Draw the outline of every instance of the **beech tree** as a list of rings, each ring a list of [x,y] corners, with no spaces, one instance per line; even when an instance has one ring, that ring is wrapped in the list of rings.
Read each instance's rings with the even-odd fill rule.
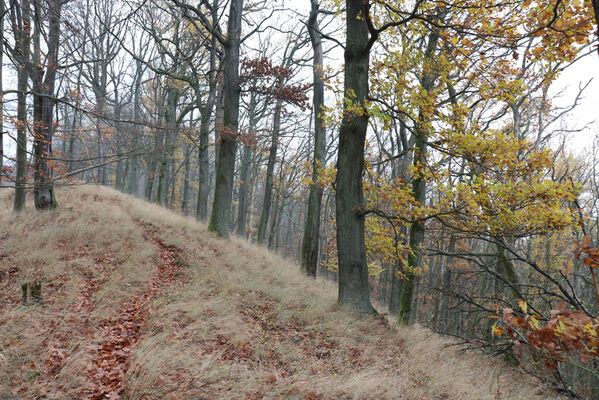
[[[15,192],[13,208],[15,212],[19,212],[25,208],[25,192],[27,180],[27,114],[28,66],[30,62],[31,26],[30,15],[30,2],[26,0],[19,2],[10,2],[10,15],[13,34],[15,38],[15,48],[11,53],[17,67],[17,92],[17,124],[16,157]]]
[[[308,275],[316,277],[319,255],[321,208],[323,189],[319,182],[320,170],[326,166],[326,130],[324,116],[324,59],[321,34],[318,19],[320,11],[318,0],[311,0],[311,8],[307,26],[313,50],[313,104],[314,126],[314,148],[310,189],[308,200],[300,260],[302,268]]]

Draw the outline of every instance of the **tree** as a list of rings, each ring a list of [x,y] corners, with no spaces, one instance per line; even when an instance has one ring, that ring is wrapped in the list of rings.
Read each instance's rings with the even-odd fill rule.
[[[3,88],[3,71],[4,49],[3,39],[0,43],[0,187],[2,186],[2,182],[4,173],[4,111]],[[0,37],[4,39],[4,21],[6,13],[4,0],[0,0]]]
[[[237,148],[237,144],[240,90],[238,81],[239,77],[239,56],[241,40],[241,31],[243,0],[232,0],[230,8],[226,38],[221,38],[221,43],[225,52],[223,64],[224,94],[224,114],[223,125],[219,140],[220,142],[216,174],[214,201],[208,229],[215,232],[224,237],[229,237],[230,214],[232,198],[235,160]]]
[[[34,195],[35,207],[39,210],[55,208],[57,204],[55,198],[52,171],[49,160],[52,155],[52,143],[54,131],[55,82],[59,64],[58,55],[59,57],[61,13],[64,0],[47,0],[45,10],[48,21],[46,68],[44,72],[41,66],[39,52],[39,37],[42,26],[42,10],[39,3],[35,3],[35,40],[34,44],[36,51],[35,59],[38,63],[35,70],[34,89],[35,106],[42,109],[38,111],[41,115],[34,117]]]
[[[11,2],[10,7],[10,15],[12,28],[15,39],[15,47],[12,53],[17,67],[17,125],[15,193],[13,209],[16,212],[22,211],[25,207],[25,193],[27,178],[27,111],[28,71],[27,65],[30,61],[31,28],[30,15],[30,4],[29,0],[21,0],[21,2]]]
[[[311,180],[300,259],[302,270],[310,276],[315,277],[317,271],[319,250],[321,207],[323,191],[322,187],[319,183],[320,169],[325,167],[326,161],[326,132],[324,116],[324,61],[321,34],[318,21],[319,9],[318,0],[311,0],[311,10],[307,25],[313,50],[313,103],[314,125],[314,150]]]
[[[362,183],[362,177],[364,169],[364,148],[369,116],[364,106],[368,95],[369,77],[369,55],[372,44],[370,39],[367,19],[370,3],[359,0],[346,0],[346,44],[344,52],[345,65],[344,80],[344,94],[345,98],[342,121],[339,133],[339,146],[338,150],[336,188],[337,248],[339,260],[339,304],[349,306],[361,312],[370,313],[374,311],[370,299],[366,253],[364,238],[364,216],[356,212],[364,202]]]

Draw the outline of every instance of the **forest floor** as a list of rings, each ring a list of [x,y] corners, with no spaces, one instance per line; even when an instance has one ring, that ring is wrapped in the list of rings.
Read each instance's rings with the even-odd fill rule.
[[[26,213],[12,215],[12,191],[0,191],[0,399],[355,399],[528,399],[556,399],[561,397],[540,387],[539,382],[502,362],[478,353],[460,351],[453,343],[421,327],[400,328],[381,317],[364,317],[336,307],[336,286],[330,281],[306,279],[293,264],[268,251],[235,238],[227,242],[214,236],[196,221],[103,187],[90,186],[59,189],[59,210],[36,214],[31,203]],[[43,304],[21,305],[21,282],[42,281]]]

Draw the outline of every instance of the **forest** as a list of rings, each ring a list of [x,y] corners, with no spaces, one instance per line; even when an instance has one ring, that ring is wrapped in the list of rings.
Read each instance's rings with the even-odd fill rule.
[[[182,268],[212,257],[194,255],[189,243],[244,255],[235,269],[252,263],[249,247],[299,269],[306,284],[299,291],[332,285],[337,310],[428,335],[435,334],[464,351],[490,354],[497,368],[512,368],[554,393],[541,398],[599,398],[599,136],[595,123],[576,124],[582,105],[598,94],[591,92],[593,76],[577,76],[566,95],[560,91],[565,73],[592,58],[598,59],[599,0],[0,0],[0,392],[3,383],[24,398],[167,398],[140,394],[122,382],[133,373],[131,354],[142,350],[143,325],[152,318],[151,303],[162,297],[157,282],[177,282]],[[120,357],[89,361],[88,374],[104,384],[80,392],[57,392],[56,397],[33,397],[61,373],[79,345],[50,346],[44,370],[17,384],[12,372],[1,372],[19,338],[18,333],[2,333],[10,324],[60,303],[58,298],[80,273],[79,305],[66,307],[82,324],[94,325],[83,314],[111,297],[94,297],[114,269],[99,265],[124,265],[129,253],[107,246],[104,252],[87,228],[134,251],[137,241],[155,248],[163,268],[127,284],[150,279],[150,287],[118,313],[144,318],[121,339]],[[219,392],[168,398],[405,398],[382,392],[378,394],[260,393],[291,384],[271,382],[271,389],[226,396]],[[244,318],[263,321],[272,310],[277,284],[288,273],[268,268],[270,286],[257,294],[255,308],[240,311]],[[218,335],[213,349],[222,349],[220,361],[258,360],[257,350],[245,350],[251,340]],[[338,343],[280,322],[299,342],[315,339],[329,354]],[[85,273],[56,266],[97,253],[95,268]],[[191,278],[209,287],[218,278],[238,282],[215,265],[211,278]],[[99,378],[109,363],[119,366],[118,378]],[[164,208],[185,217],[171,227]],[[244,278],[257,287],[269,286],[256,278]],[[208,235],[187,224],[199,222]],[[511,397],[497,389],[494,399]]]

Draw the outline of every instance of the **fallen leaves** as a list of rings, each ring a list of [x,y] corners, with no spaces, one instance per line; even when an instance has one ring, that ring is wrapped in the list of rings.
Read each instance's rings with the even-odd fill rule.
[[[120,399],[124,388],[126,374],[133,346],[137,343],[142,325],[147,315],[148,305],[159,296],[162,289],[177,279],[181,268],[178,258],[178,248],[168,245],[152,234],[152,230],[145,225],[147,238],[156,244],[160,261],[155,273],[143,289],[136,292],[124,302],[116,317],[103,322],[101,335],[103,339],[97,346],[96,355],[93,360],[87,367],[86,374],[88,379],[88,383],[81,393],[82,398],[95,400],[104,399]]]

